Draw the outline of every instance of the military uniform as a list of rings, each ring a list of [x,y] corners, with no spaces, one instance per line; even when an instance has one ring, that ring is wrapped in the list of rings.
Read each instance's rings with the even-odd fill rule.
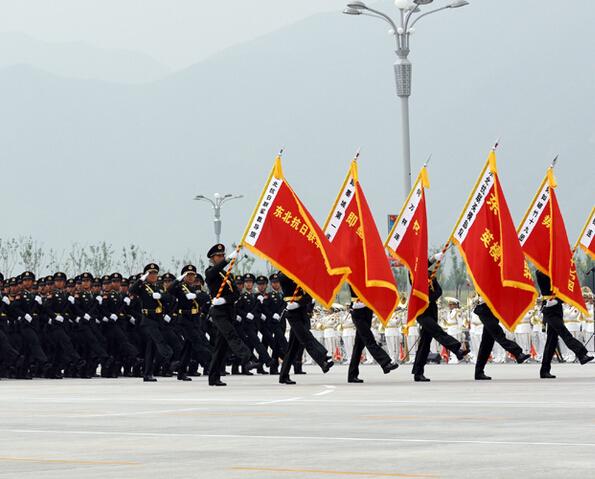
[[[238,291],[235,283],[235,279],[231,273],[226,278],[226,268],[229,263],[227,259],[223,259],[217,263],[212,259],[216,256],[225,256],[225,246],[219,243],[209,250],[207,256],[214,263],[205,270],[205,279],[211,295],[211,305],[210,316],[217,331],[214,352],[209,370],[209,386],[226,386],[220,379],[225,359],[230,349],[242,364],[246,364],[246,371],[256,366],[250,362],[251,352],[242,340],[233,324],[236,316],[235,303],[238,298]]]
[[[288,349],[280,373],[279,382],[283,384],[296,384],[289,378],[289,370],[302,346],[321,368],[325,374],[334,364],[331,357],[329,357],[328,352],[320,342],[315,339],[310,330],[310,319],[312,307],[312,297],[299,288],[294,281],[282,273],[279,273],[280,282],[285,295],[286,307],[286,318],[291,328]]]
[[[164,338],[159,327],[160,322],[163,321],[164,309],[162,301],[161,303],[162,293],[155,282],[145,281],[151,273],[158,273],[159,268],[156,264],[152,263],[144,267],[142,277],[137,280],[130,286],[129,290],[139,298],[141,305],[141,311],[140,328],[144,338],[145,344],[145,349],[143,379],[146,382],[152,382],[157,381],[153,376],[155,356],[156,352],[167,363],[173,355],[173,351]]]

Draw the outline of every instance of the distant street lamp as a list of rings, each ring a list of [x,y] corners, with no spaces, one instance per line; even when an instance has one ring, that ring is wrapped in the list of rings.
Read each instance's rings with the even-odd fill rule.
[[[218,193],[213,194],[214,200],[211,199],[203,195],[198,195],[193,199],[205,201],[211,204],[214,214],[214,230],[216,238],[216,243],[220,243],[222,222],[221,217],[221,208],[223,204],[234,199],[243,198],[243,195],[239,195],[229,194],[222,195]]]
[[[466,6],[470,2],[463,0],[458,0],[441,7],[422,13],[421,6],[430,4],[434,0],[395,0],[395,4],[400,12],[399,18],[397,23],[387,14],[369,7],[363,1],[351,1],[342,12],[349,15],[368,15],[385,21],[392,27],[390,32],[396,39],[396,52],[398,59],[394,66],[397,94],[401,101],[402,149],[403,159],[404,195],[406,199],[411,187],[410,129],[409,122],[409,98],[411,94],[411,86],[412,66],[408,58],[410,51],[410,35],[414,32],[413,27],[422,17],[444,10]]]

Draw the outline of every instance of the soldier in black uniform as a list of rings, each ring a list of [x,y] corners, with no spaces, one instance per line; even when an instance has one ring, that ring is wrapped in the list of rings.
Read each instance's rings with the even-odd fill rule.
[[[244,290],[241,294],[236,304],[236,314],[239,316],[241,323],[240,329],[243,334],[242,338],[252,352],[256,351],[260,363],[257,370],[261,374],[267,374],[262,367],[264,365],[270,366],[271,362],[271,358],[266,348],[261,341],[258,336],[260,317],[260,304],[253,290],[254,283],[256,278],[253,274],[249,273],[244,275]]]
[[[424,370],[428,357],[432,338],[435,339],[447,349],[455,354],[460,361],[468,354],[467,350],[462,349],[462,343],[455,338],[449,335],[442,329],[438,323],[438,312],[437,301],[442,294],[442,289],[435,277],[429,287],[429,306],[418,316],[417,321],[421,327],[419,341],[412,372],[415,382],[429,382],[430,380],[424,376]],[[442,257],[442,253],[438,253],[429,260],[429,268]]]
[[[543,353],[540,372],[540,377],[546,379],[553,379],[557,376],[551,375],[551,362],[558,344],[558,338],[562,339],[569,349],[573,351],[581,364],[583,365],[595,359],[587,353],[588,352],[584,345],[578,340],[574,338],[565,325],[563,319],[563,302],[553,294],[551,287],[551,282],[550,277],[537,269],[536,274],[537,282],[544,300],[542,308],[543,318],[543,322],[547,329],[547,333],[546,342]]]
[[[359,365],[364,348],[366,348],[382,369],[385,375],[398,368],[399,364],[391,361],[390,357],[377,342],[371,330],[373,315],[373,311],[360,301],[350,285],[351,299],[352,303],[350,312],[356,329],[356,334],[348,372],[348,383],[363,383],[363,380],[359,378]]]
[[[233,324],[236,316],[235,303],[238,298],[238,292],[233,274],[230,273],[226,279],[226,267],[231,259],[237,257],[237,250],[232,253],[229,258],[225,258],[225,248],[223,244],[217,244],[209,250],[207,255],[211,263],[204,275],[212,298],[210,315],[217,330],[215,349],[209,371],[209,386],[226,386],[220,379],[221,371],[229,348],[245,367],[245,370],[250,370],[258,365],[250,361],[251,353],[238,334]]]
[[[158,278],[159,267],[156,264],[152,263],[144,267],[143,275],[130,286],[129,291],[139,297],[141,304],[141,320],[140,327],[145,340],[145,351],[143,380],[146,382],[154,382],[158,380],[153,375],[155,352],[167,362],[172,358],[173,351],[163,337],[159,328],[159,324],[163,319],[164,312],[163,303],[161,302],[162,294],[156,283]]]
[[[270,368],[270,374],[279,375],[279,364],[287,352],[288,344],[285,334],[286,330],[286,320],[283,314],[286,305],[285,305],[283,293],[279,279],[278,273],[272,273],[269,278],[271,289],[264,300],[264,308],[266,311],[268,328],[272,335],[273,339],[273,344],[271,345],[273,362]]]
[[[77,376],[83,369],[86,363],[80,356],[74,347],[69,334],[71,325],[72,309],[74,302],[74,298],[65,289],[67,277],[65,273],[58,272],[53,275],[53,291],[46,297],[43,307],[48,316],[48,338],[52,346],[53,353],[52,358],[52,368],[48,373],[48,377],[56,379],[62,379],[62,371],[70,367],[73,368]]]
[[[106,377],[118,377],[122,370],[130,371],[135,364],[138,354],[138,349],[129,341],[125,332],[128,322],[128,318],[125,311],[127,305],[124,300],[125,296],[120,291],[122,279],[122,275],[118,272],[110,274],[110,290],[105,296],[102,303],[103,316],[108,320],[104,325],[104,334],[106,338],[108,354],[114,358],[113,365],[107,373]]]
[[[18,317],[18,330],[23,342],[23,352],[26,358],[22,375],[23,378],[31,379],[32,375],[30,372],[43,375],[49,366],[47,357],[41,345],[40,334],[42,326],[40,322],[39,313],[42,303],[42,298],[34,293],[32,290],[35,277],[34,273],[27,271],[20,275],[21,289],[14,301],[13,308]]]
[[[10,375],[8,370],[12,369],[14,374],[16,374],[16,370],[20,370],[23,364],[24,358],[12,344],[10,338],[10,318],[8,309],[11,303],[9,296],[4,291],[4,277],[0,272],[0,287],[3,291],[0,295],[0,362],[6,371],[6,375]]]
[[[90,378],[96,375],[97,365],[101,364],[101,370],[110,370],[113,360],[108,354],[104,346],[93,330],[97,325],[96,321],[100,321],[99,317],[103,317],[103,312],[101,308],[103,297],[92,292],[93,277],[89,272],[85,272],[79,275],[80,283],[80,290],[74,294],[73,310],[75,315],[73,329],[72,333],[80,355],[86,361],[87,366],[80,377]]]
[[[201,317],[201,307],[200,300],[204,301],[204,297],[195,286],[197,271],[194,265],[190,264],[183,267],[180,276],[173,282],[168,291],[177,299],[177,326],[183,338],[183,346],[177,378],[183,381],[191,381],[187,374],[188,367],[193,354],[201,364],[208,365],[212,359],[211,348],[202,332]]]
[[[289,377],[289,369],[294,362],[301,346],[309,353],[312,358],[321,368],[325,374],[335,364],[325,348],[312,334],[310,330],[310,319],[312,312],[313,301],[311,296],[298,287],[295,282],[283,273],[279,273],[280,282],[285,296],[284,300],[287,304],[285,313],[287,321],[291,327],[288,350],[283,362],[279,378],[280,384],[297,384]]]
[[[498,342],[504,349],[515,357],[518,364],[521,364],[530,358],[530,354],[523,353],[522,348],[515,342],[507,338],[498,320],[490,308],[485,302],[482,302],[474,308],[474,313],[477,315],[484,326],[481,341],[478,352],[475,368],[475,380],[491,380],[491,378],[485,374],[484,369],[491,353],[495,342]]]

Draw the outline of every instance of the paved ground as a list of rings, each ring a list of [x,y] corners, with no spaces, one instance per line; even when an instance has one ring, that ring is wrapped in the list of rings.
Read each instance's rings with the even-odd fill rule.
[[[0,478],[168,478],[299,479],[303,478],[378,477],[447,478],[587,478],[595,475],[595,365],[554,365],[557,381],[536,380],[538,365],[491,365],[488,372],[496,378],[491,382],[472,382],[472,365],[430,366],[427,373],[434,381],[426,384],[413,383],[406,366],[385,377],[374,365],[361,368],[366,385],[345,384],[346,367],[338,366],[326,375],[311,367],[306,376],[296,376],[299,386],[279,386],[273,377],[228,377],[228,388],[208,388],[204,377],[187,384],[165,378],[154,384],[144,384],[137,379],[0,381]]]

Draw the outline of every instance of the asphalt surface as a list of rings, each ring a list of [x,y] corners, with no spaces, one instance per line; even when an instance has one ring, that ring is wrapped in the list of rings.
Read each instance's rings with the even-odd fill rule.
[[[473,365],[428,366],[429,383],[413,383],[408,365],[386,376],[377,366],[363,366],[360,375],[367,383],[360,385],[346,384],[346,366],[337,366],[326,375],[310,366],[305,376],[295,376],[298,386],[280,386],[272,376],[227,377],[227,388],[209,388],[203,377],[186,384],[170,378],[147,384],[138,379],[0,381],[0,478],[104,478],[181,478],[286,479],[355,477],[468,478],[595,478],[595,365],[580,366],[576,364],[553,365],[557,380],[538,380],[538,365],[496,365],[487,367],[494,380],[490,382],[473,382]]]

